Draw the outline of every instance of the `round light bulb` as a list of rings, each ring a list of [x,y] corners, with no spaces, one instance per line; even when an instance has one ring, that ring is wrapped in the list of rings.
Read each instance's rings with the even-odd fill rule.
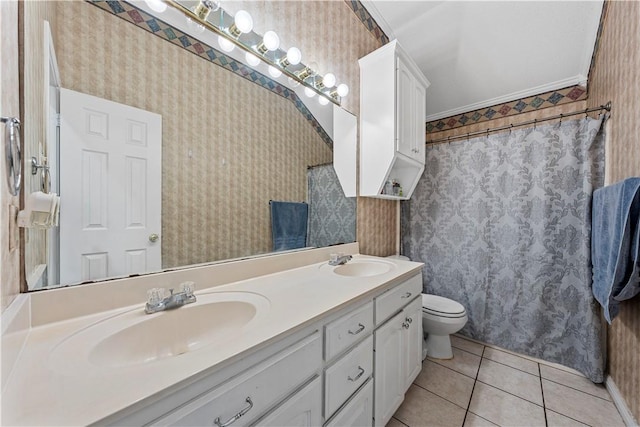
[[[260,59],[256,56],[249,52],[246,52],[245,57],[248,64],[254,67],[260,64]]]
[[[161,13],[165,11],[168,5],[161,0],[145,0],[146,3],[149,8],[156,12]]]
[[[337,90],[337,94],[341,97],[346,97],[349,92],[349,88],[346,84],[342,83],[343,84],[338,85]]]
[[[292,65],[296,65],[300,63],[301,61],[301,52],[298,48],[294,47],[292,47],[287,50],[287,54],[286,57],[288,62]]]
[[[253,21],[251,16],[248,12],[244,10],[240,10],[235,14],[234,21],[235,25],[240,32],[244,33],[248,33],[252,31],[253,27]]]
[[[312,88],[306,87],[305,86],[304,92],[307,97],[312,98],[316,95],[316,92],[311,89]]]
[[[280,40],[277,34],[273,31],[268,31],[264,34],[263,38],[263,42],[266,49],[270,51],[273,51],[278,49],[280,44]]]
[[[293,88],[298,87],[300,84],[300,82],[290,77],[288,79],[289,85]]]
[[[329,100],[324,96],[319,96],[318,100],[320,105],[327,105],[329,102]]]
[[[329,88],[333,87],[336,83],[336,79],[335,75],[331,73],[327,73],[323,78],[322,82],[325,87]]]
[[[269,74],[273,77],[276,78],[280,77],[282,74],[282,72],[278,69],[272,66],[269,66],[268,69]]]
[[[218,38],[218,43],[221,49],[226,52],[230,52],[234,50],[235,46],[233,42],[229,41],[228,39],[224,37],[219,35]]]

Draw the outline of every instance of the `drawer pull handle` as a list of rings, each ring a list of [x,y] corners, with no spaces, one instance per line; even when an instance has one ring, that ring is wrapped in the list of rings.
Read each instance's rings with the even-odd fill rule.
[[[365,327],[363,324],[359,323],[359,327],[356,331],[348,330],[349,334],[354,335],[356,335],[364,331]]]
[[[354,382],[361,378],[365,371],[361,366],[358,366],[359,373],[353,378],[350,376],[348,376],[348,380]]]
[[[214,420],[214,424],[218,426],[219,427],[226,427],[232,424],[252,409],[253,405],[253,403],[250,397],[246,397],[246,401],[249,405],[243,409],[231,418],[225,422],[223,423],[221,422],[219,417],[218,417]]]
[[[401,298],[404,299],[411,297],[412,293],[410,292],[405,293]]]

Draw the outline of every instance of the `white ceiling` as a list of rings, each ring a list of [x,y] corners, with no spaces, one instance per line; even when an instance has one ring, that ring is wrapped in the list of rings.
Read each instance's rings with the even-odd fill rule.
[[[364,5],[391,40],[395,38],[413,58],[431,83],[427,93],[427,121],[434,120],[578,84],[585,85],[596,38],[603,1],[401,1],[362,0]]]

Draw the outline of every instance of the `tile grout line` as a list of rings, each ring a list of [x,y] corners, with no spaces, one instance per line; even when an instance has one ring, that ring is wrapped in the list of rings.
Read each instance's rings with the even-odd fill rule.
[[[542,397],[543,411],[545,419],[545,426],[547,427],[549,426],[547,416],[546,406],[545,401],[544,390],[542,382],[541,369],[539,362],[537,365],[538,369],[540,386],[541,390]]]
[[[414,383],[411,384],[439,398],[460,408],[464,410],[465,408],[454,402],[445,397],[440,395],[433,391],[427,389],[419,384],[418,384],[414,382]]]
[[[593,397],[600,399],[606,402],[612,402],[612,400],[606,399],[602,397],[596,395],[576,388],[560,382],[547,378],[540,377],[543,379],[558,385],[569,388],[575,391],[586,394]]]
[[[525,373],[534,377],[536,377],[540,378],[540,375],[536,375],[522,369],[506,364],[502,362],[497,361],[487,357],[482,357],[490,361],[519,371],[523,373]]]
[[[538,403],[532,401],[523,397],[517,395],[507,390],[505,390],[495,385],[494,385],[478,380],[477,382],[505,393],[521,400],[525,401],[525,402],[533,404],[544,409],[544,398],[543,401],[543,406]]]
[[[396,420],[398,422],[404,426],[409,427],[409,426],[394,416],[392,416],[392,419]]]
[[[482,363],[482,359],[483,359],[486,346],[482,346],[482,353],[480,357],[480,363],[479,363],[471,393],[469,399],[465,413],[464,419],[463,420],[462,427],[464,426],[469,412],[470,406],[472,400],[475,387],[478,381],[477,379],[479,375],[480,368]]]

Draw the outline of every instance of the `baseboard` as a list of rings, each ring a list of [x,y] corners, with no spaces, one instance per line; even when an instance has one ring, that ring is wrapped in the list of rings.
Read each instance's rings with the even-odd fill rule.
[[[622,396],[612,377],[607,375],[605,382],[606,388],[608,391],[626,426],[629,427],[639,427],[638,423],[629,409],[625,400]]]

